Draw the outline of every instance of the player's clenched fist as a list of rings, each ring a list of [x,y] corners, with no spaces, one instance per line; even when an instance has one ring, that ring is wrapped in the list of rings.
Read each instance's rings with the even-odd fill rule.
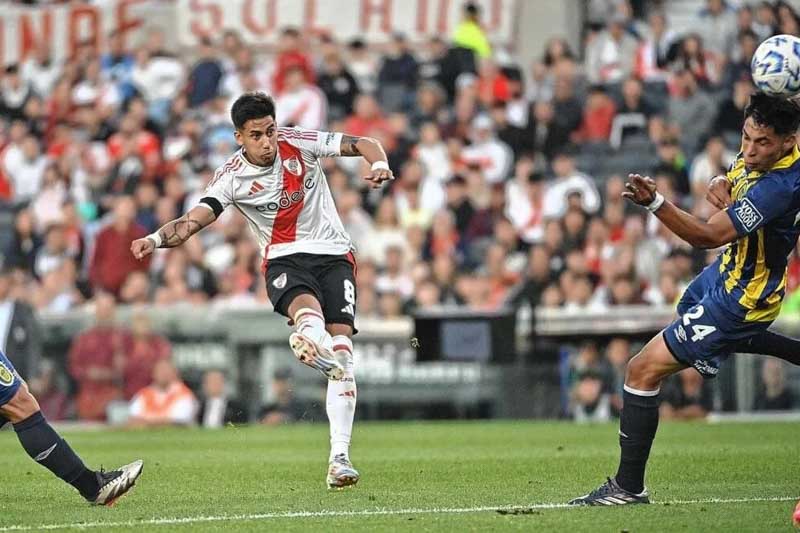
[[[730,195],[732,186],[729,180],[724,176],[716,176],[710,181],[708,189],[706,193],[706,200],[718,209],[723,210],[730,206],[731,202],[731,197]]]
[[[363,178],[371,183],[373,188],[378,188],[386,181],[394,180],[393,174],[384,160],[373,164],[370,175]]]
[[[155,244],[153,240],[145,237],[140,239],[134,240],[131,245],[131,251],[134,256],[137,260],[141,260],[154,252],[155,248]]]

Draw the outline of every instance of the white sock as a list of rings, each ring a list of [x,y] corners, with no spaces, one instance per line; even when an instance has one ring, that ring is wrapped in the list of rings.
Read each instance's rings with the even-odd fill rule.
[[[322,346],[327,349],[331,349],[332,342],[331,337],[325,328],[325,322],[324,317],[321,313],[310,308],[301,308],[295,313],[294,320],[296,331],[317,344]]]
[[[357,393],[353,367],[352,342],[347,336],[339,335],[333,337],[333,347],[335,355],[344,368],[344,377],[338,381],[328,381],[326,405],[326,411],[329,419],[331,448],[330,461],[335,455],[343,454],[349,458],[349,449],[352,432]]]

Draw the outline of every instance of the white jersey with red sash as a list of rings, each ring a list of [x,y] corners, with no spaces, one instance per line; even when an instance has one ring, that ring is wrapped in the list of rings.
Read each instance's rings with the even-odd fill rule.
[[[297,253],[325,255],[345,255],[353,249],[353,245],[338,215],[320,160],[325,157],[339,156],[342,134],[294,128],[278,128],[278,153],[272,167],[261,167],[250,164],[240,149],[219,168],[203,195],[217,200],[223,209],[231,204],[244,216],[259,244],[265,264],[267,260]]]

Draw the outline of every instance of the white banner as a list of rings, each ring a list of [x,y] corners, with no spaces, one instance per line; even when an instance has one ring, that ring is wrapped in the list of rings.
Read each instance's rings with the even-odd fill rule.
[[[96,0],[91,3],[76,3],[27,7],[4,3],[0,12],[0,65],[7,65],[20,62],[34,52],[38,46],[44,45],[49,48],[54,59],[60,60],[72,55],[79,44],[88,42],[98,50],[102,49],[109,34],[113,31],[119,31],[125,38],[128,46],[133,47],[139,43],[139,36],[147,24],[147,16],[158,4],[157,0]]]
[[[464,0],[178,0],[177,24],[179,41],[183,45],[194,46],[202,36],[216,37],[229,28],[239,31],[245,41],[251,44],[274,44],[283,28],[291,26],[306,32],[326,31],[341,41],[359,37],[370,43],[386,42],[394,32],[403,32],[411,41],[418,41],[438,34],[447,40],[461,19]],[[484,0],[475,2],[482,7],[482,21],[492,42],[507,45],[515,41],[517,0]]]

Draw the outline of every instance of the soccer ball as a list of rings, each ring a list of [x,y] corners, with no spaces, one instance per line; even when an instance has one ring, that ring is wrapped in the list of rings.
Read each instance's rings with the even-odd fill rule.
[[[751,64],[752,77],[757,89],[771,96],[790,97],[800,94],[800,39],[791,35],[778,35],[769,38],[761,43],[754,54]]]

